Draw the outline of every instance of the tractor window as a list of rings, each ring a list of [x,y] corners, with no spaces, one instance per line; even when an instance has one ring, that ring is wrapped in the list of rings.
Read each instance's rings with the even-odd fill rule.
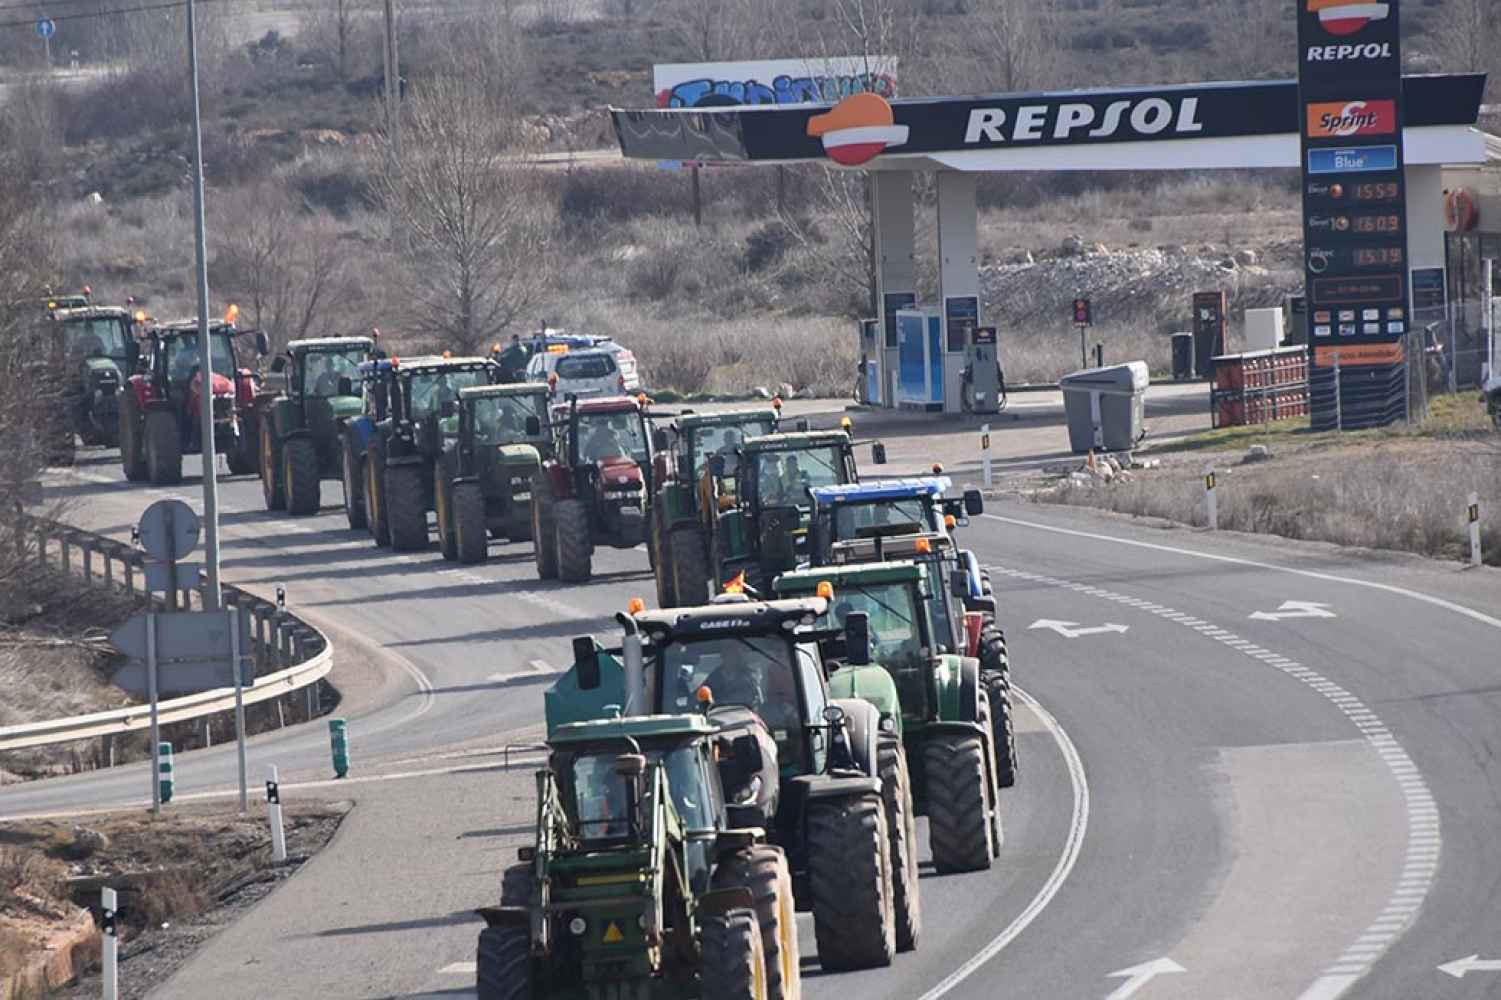
[[[773,428],[770,420],[758,420],[735,425],[701,427],[695,431],[693,445],[694,478],[701,476],[711,457],[717,454],[724,458],[726,475],[735,475],[738,459],[737,450],[745,438],[769,434]]]
[[[797,451],[768,451],[755,454],[755,465],[760,501],[765,506],[807,506],[811,503],[807,491],[810,487],[841,484],[844,480],[842,460],[836,448],[831,446]]]
[[[341,377],[347,377],[353,382],[359,382],[358,366],[366,358],[362,348],[344,351],[317,351],[306,354],[303,361],[304,373],[304,390],[307,395],[323,398],[338,396],[338,382]]]
[[[915,588],[910,582],[859,585],[845,585],[836,591],[833,616],[841,628],[848,613],[854,611],[865,612],[868,616],[872,655],[872,659],[889,668],[921,665],[924,640],[915,605]]]
[[[175,381],[187,380],[199,363],[198,333],[186,332],[166,339],[164,343],[167,354],[168,376]],[[226,333],[211,333],[211,354],[213,373],[232,379],[235,373],[235,363],[231,336]]]
[[[627,797],[624,778],[615,771],[615,755],[578,756],[573,763],[573,780],[577,806],[578,834],[584,839],[604,839],[629,835],[629,819],[627,815]]]
[[[124,358],[126,351],[126,332],[124,319],[111,316],[72,320],[65,323],[66,350],[69,356],[78,358],[101,357]]]
[[[942,531],[937,522],[934,505],[929,501],[917,498],[888,500],[856,504],[842,504],[834,509],[834,541],[856,539],[862,529],[884,530],[894,527],[909,526],[912,531]]]
[[[540,396],[511,396],[483,397],[472,400],[472,407],[476,441],[481,444],[498,445],[526,438],[526,422],[528,417],[536,417],[541,425],[545,428],[546,412],[546,399]]]
[[[591,463],[610,457],[631,457],[640,464],[645,464],[648,456],[647,443],[639,415],[633,412],[599,413],[582,413],[578,414],[578,439],[579,457],[581,461]]]
[[[445,400],[457,401],[459,389],[486,385],[490,383],[484,370],[438,370],[416,373],[407,382],[409,418],[416,420],[438,412]]]
[[[669,645],[662,653],[664,689],[661,695],[664,712],[685,713],[695,709],[698,688],[708,686],[716,705],[740,705],[754,710],[770,728],[781,752],[787,752],[788,742],[796,740],[800,725],[799,696],[791,645],[785,638],[774,636],[725,636]]]
[[[699,752],[692,744],[661,754],[660,759],[665,767],[674,806],[685,826],[690,829],[709,829],[714,828],[717,804],[711,799]]]

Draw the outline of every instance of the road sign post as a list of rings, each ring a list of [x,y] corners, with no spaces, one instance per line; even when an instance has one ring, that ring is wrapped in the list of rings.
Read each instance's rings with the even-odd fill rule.
[[[991,452],[990,424],[985,424],[980,427],[981,435],[982,467],[982,482],[988,488],[993,485],[993,474]]]
[[[51,67],[50,42],[56,31],[55,21],[46,17],[40,17],[37,21],[35,27],[36,33],[44,41],[44,55],[46,68],[50,71]]]
[[[102,936],[101,954],[102,976],[102,1000],[118,1000],[118,943],[117,920],[117,897],[116,890],[105,886],[101,891],[101,911],[100,928]]]
[[[1205,490],[1206,521],[1209,530],[1217,530],[1218,526],[1217,494],[1216,485],[1216,475],[1213,465],[1206,467],[1204,478]]]
[[[146,616],[146,657],[150,723],[149,728],[149,737],[152,748],[152,814],[159,814],[162,799],[158,779],[160,772],[160,755],[156,650],[156,614],[148,612]]]
[[[347,775],[349,768],[349,761],[347,727],[346,719],[340,718],[334,718],[329,720],[329,727],[333,768],[337,777],[342,778]]]
[[[1481,535],[1479,497],[1478,493],[1473,492],[1469,494],[1467,508],[1467,520],[1470,551],[1470,564],[1477,567],[1482,565]]]
[[[1092,315],[1090,299],[1081,297],[1073,300],[1072,306],[1073,316],[1073,322],[1079,333],[1081,352],[1081,367],[1088,368],[1088,356],[1086,331],[1092,324]]]
[[[231,606],[227,612],[230,639],[232,671],[234,676],[235,706],[235,717],[237,744],[240,813],[244,814],[248,809],[247,776],[245,732],[245,716],[243,696],[243,675],[239,609]]]
[[[278,863],[285,862],[287,858],[287,852],[282,810],[279,795],[278,767],[270,764],[268,768],[269,775],[266,784],[266,791],[268,807],[268,815],[273,847],[273,860]]]
[[[160,762],[158,773],[158,782],[161,801],[169,804],[175,790],[175,770],[173,758],[173,748],[170,742],[163,741],[159,743],[157,752]]]

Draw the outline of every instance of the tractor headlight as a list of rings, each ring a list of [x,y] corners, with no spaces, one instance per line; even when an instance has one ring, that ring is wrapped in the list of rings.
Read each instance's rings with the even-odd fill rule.
[[[746,786],[734,795],[734,804],[741,805],[755,803],[763,786],[762,780],[759,775],[754,775]]]
[[[587,921],[581,916],[575,916],[569,921],[568,926],[569,932],[576,936],[580,936],[584,935],[587,929]]]
[[[644,912],[638,915],[637,923],[639,928],[644,931],[648,926],[648,919],[647,914]]]

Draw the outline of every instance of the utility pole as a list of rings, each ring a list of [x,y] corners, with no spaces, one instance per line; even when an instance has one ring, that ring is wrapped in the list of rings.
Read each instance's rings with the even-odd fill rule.
[[[399,108],[400,92],[399,54],[394,11],[394,0],[384,0],[384,30],[385,34],[383,55],[384,69],[384,95],[387,127],[394,155],[399,161],[401,154]]]

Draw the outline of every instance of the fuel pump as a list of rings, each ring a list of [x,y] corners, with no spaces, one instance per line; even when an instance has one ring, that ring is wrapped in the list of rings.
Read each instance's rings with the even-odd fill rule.
[[[963,405],[967,411],[977,413],[998,413],[1005,405],[1004,377],[999,361],[996,327],[975,327],[972,331],[966,350],[966,363],[963,373]]]
[[[859,348],[860,358],[855,389],[855,397],[858,402],[869,405],[885,405],[882,395],[882,388],[885,383],[881,362],[882,349],[878,339],[880,329],[878,319],[864,319],[859,321]]]

